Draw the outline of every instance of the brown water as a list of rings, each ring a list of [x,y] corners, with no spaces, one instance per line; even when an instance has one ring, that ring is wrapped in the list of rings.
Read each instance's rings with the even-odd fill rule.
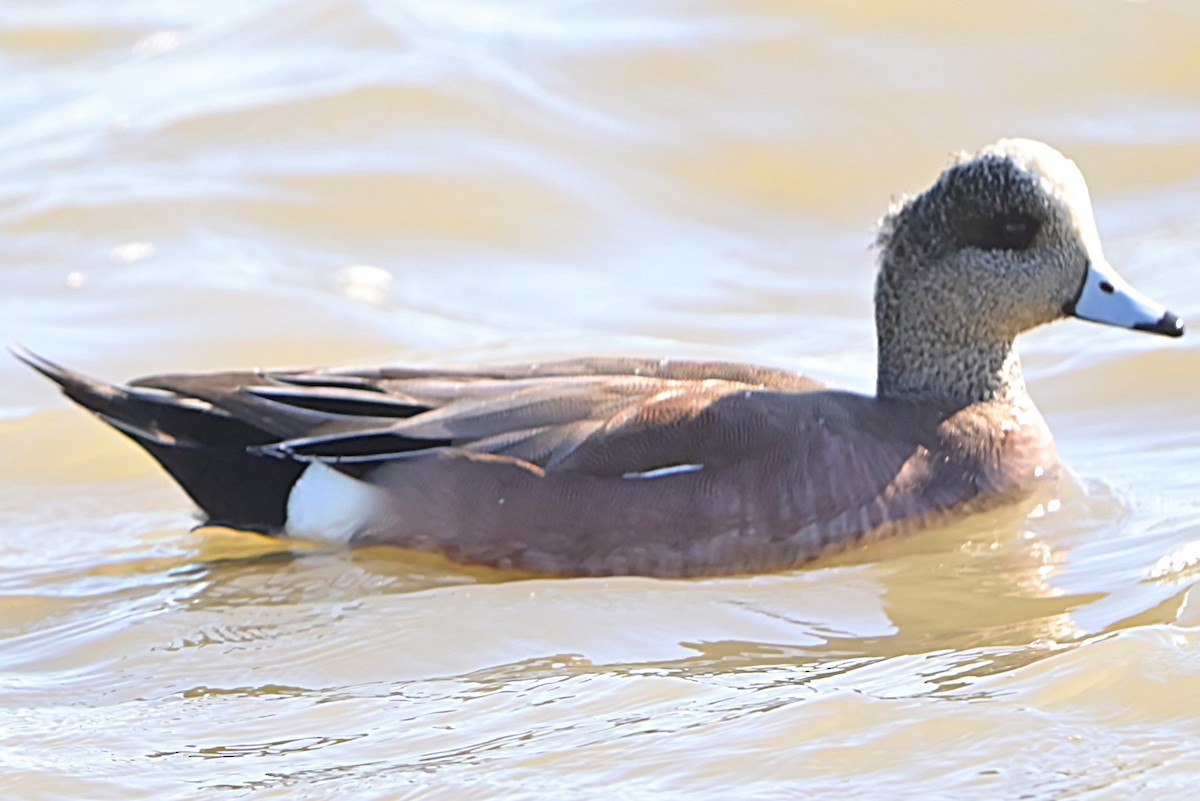
[[[895,194],[922,189],[954,151],[1015,134],[1044,138],[1076,159],[1089,177],[1108,256],[1130,281],[1190,320],[1200,319],[1200,5],[1188,0],[877,4],[767,0],[491,0],[208,0],[6,3],[0,20],[0,336],[110,379],[172,369],[390,362],[495,361],[595,353],[733,358],[797,367],[852,388],[870,389],[873,371],[871,224]],[[1011,509],[776,576],[711,580],[515,580],[395,550],[315,551],[229,531],[192,531],[187,501],[148,458],[9,359],[0,359],[0,787],[3,798],[624,798],[1191,798],[1200,780],[1200,601],[1190,595],[1200,576],[1200,346],[1069,322],[1023,340],[1029,382],[1071,471],[1053,499],[1032,511]]]

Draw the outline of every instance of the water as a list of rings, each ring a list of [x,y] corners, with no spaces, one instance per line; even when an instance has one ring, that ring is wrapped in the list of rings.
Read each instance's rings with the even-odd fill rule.
[[[873,383],[871,225],[894,195],[923,188],[953,153],[1011,134],[1045,139],[1075,158],[1088,176],[1109,258],[1131,282],[1191,321],[1200,318],[1194,266],[1200,262],[1200,5],[1168,1],[858,4],[826,2],[283,0],[269,3],[128,1],[6,5],[0,26],[0,337],[109,379],[167,370],[380,362],[513,361],[590,353],[728,358],[790,366],[859,390]],[[788,574],[711,580],[524,580],[389,549],[322,551],[219,530],[192,531],[186,500],[145,456],[10,360],[0,360],[0,789],[10,798],[722,798],[1190,798],[1200,777],[1200,612],[1191,591],[1199,579],[1200,355],[1194,335],[1177,342],[1069,322],[1024,338],[1027,377],[1071,471],[1051,501],[864,548]]]

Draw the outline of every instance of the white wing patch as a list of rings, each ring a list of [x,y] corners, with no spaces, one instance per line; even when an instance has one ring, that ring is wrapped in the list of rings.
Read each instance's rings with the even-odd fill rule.
[[[696,464],[685,464],[673,465],[641,472],[630,472],[622,475],[622,479],[652,479],[675,475],[701,471],[705,467],[701,464]]]

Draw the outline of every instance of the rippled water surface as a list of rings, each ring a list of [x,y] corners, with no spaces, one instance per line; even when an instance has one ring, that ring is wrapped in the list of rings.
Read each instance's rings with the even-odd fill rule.
[[[1074,157],[1088,175],[1108,256],[1130,281],[1189,319],[1200,318],[1200,6],[1188,0],[881,4],[763,0],[490,0],[69,1],[6,3],[0,24],[0,336],[110,379],[175,369],[392,362],[508,361],[594,353],[731,358],[796,367],[858,390],[873,380],[871,223],[897,194],[921,189],[955,152],[1015,133],[1045,139]],[[1052,501],[865,548],[786,574],[713,580],[525,580],[390,549],[320,551],[223,530],[193,530],[187,500],[147,457],[8,358],[0,362],[0,791],[8,798],[965,798],[1190,798],[1200,779],[1200,603],[1190,595],[1200,576],[1200,355],[1194,335],[1175,342],[1070,321],[1024,338],[1028,379],[1070,470]]]

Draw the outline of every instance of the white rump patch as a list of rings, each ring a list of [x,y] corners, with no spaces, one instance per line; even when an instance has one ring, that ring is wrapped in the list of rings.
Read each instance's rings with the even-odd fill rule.
[[[341,544],[347,543],[361,531],[379,508],[382,490],[344,474],[320,462],[313,462],[304,470],[289,494],[285,530],[288,536]]]
[[[631,472],[623,474],[621,478],[628,479],[651,479],[700,471],[705,467],[701,464],[680,464],[650,470],[642,472]]]

